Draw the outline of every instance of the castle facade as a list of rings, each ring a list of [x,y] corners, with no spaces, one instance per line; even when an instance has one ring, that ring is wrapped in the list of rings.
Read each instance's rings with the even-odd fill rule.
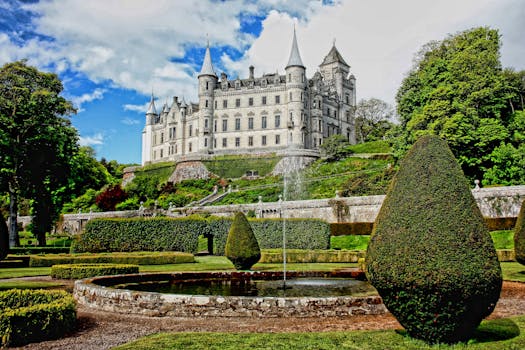
[[[250,65],[248,78],[229,80],[226,74],[222,73],[219,79],[214,70],[208,45],[198,80],[198,103],[189,103],[174,96],[171,105],[165,104],[158,113],[152,96],[146,115],[146,123],[142,135],[142,165],[159,162],[172,161],[176,162],[193,156],[239,154],[262,154],[290,150],[317,150],[327,137],[337,134],[344,135],[350,143],[355,143],[354,112],[356,101],[356,79],[350,72],[350,68],[334,45],[319,66],[319,70],[310,78],[306,78],[306,69],[301,60],[296,35],[294,30],[291,50],[284,76],[277,73],[255,77],[254,67]]]

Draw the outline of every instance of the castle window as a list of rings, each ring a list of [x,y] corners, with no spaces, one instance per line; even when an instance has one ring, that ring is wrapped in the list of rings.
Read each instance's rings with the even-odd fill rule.
[[[280,144],[280,135],[275,135],[275,144],[278,145]]]
[[[236,89],[240,89],[241,88],[241,84],[240,81],[236,81],[235,83],[235,87]]]
[[[159,134],[161,135],[161,139],[160,143],[162,144],[164,141],[164,134],[163,133]]]
[[[263,135],[261,141],[262,146],[265,146],[267,144],[267,140],[266,135]]]
[[[305,78],[304,72],[301,76],[301,80],[304,84]]]
[[[214,104],[215,109],[217,109],[217,101],[215,101]]]
[[[225,148],[227,147],[227,138],[222,138],[222,147]]]
[[[214,132],[217,132],[217,120],[214,120]]]
[[[250,117],[248,120],[248,129],[253,129],[254,125],[253,121],[254,123],[253,117]]]
[[[205,128],[208,128],[209,126],[209,119],[206,118],[204,121],[205,124],[204,125]]]
[[[248,101],[248,105],[251,106],[253,106],[253,98],[250,97]]]
[[[292,99],[292,92],[290,92],[289,95],[289,100],[291,103]]]
[[[288,82],[291,82],[291,74],[288,74]]]
[[[209,101],[206,99],[205,102],[205,107],[208,108]]]
[[[262,116],[261,123],[261,127],[262,129],[266,129],[267,127],[267,118],[266,116]]]
[[[240,118],[236,118],[235,121],[235,130],[240,130],[241,121]]]
[[[236,107],[240,107],[240,99],[236,99],[235,105]]]
[[[347,94],[346,92],[345,97],[346,104],[350,104],[350,97],[348,93]]]
[[[208,138],[204,138],[204,147],[208,147]]]
[[[193,128],[191,124],[189,126],[189,135],[191,138],[192,134]]]
[[[227,100],[223,100],[223,108],[227,108],[227,103],[228,101]]]
[[[267,101],[266,96],[263,96],[262,99],[262,105],[266,105]]]
[[[321,132],[322,132],[322,122],[323,121],[319,120],[318,125],[318,131]]]
[[[228,120],[227,119],[223,119],[222,122],[222,130],[223,132],[227,131],[227,126],[228,122],[227,124]]]
[[[237,137],[235,139],[235,147],[240,147],[240,139],[241,138]]]
[[[156,151],[154,151],[153,154],[153,159],[156,159]]]
[[[189,152],[192,152],[192,143],[190,142],[188,146],[189,150]]]
[[[209,83],[207,80],[206,85],[206,90],[209,90]]]
[[[175,148],[174,154],[175,152],[175,155],[178,151],[178,148],[176,143]]]
[[[315,149],[317,146],[317,140],[315,137],[313,140],[314,141],[314,145],[313,145]]]
[[[248,146],[251,146],[249,147],[253,146],[253,136],[249,136],[248,139]]]
[[[276,115],[275,118],[275,128],[281,127],[280,126],[280,115]]]
[[[160,158],[163,158],[163,149],[161,149],[160,152]]]
[[[215,137],[213,141],[215,142],[213,144],[215,145],[212,147],[217,148],[217,140]]]
[[[275,98],[275,104],[280,104],[280,95],[276,95]]]

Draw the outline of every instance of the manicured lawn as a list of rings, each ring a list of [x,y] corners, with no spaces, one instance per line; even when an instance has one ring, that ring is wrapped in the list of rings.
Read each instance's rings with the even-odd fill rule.
[[[514,249],[514,231],[512,230],[501,230],[499,231],[493,231],[490,233],[496,249]]]
[[[191,349],[230,350],[249,349],[253,350],[266,349],[270,350],[285,349],[339,349],[372,350],[397,349],[401,350],[440,349],[444,350],[469,349],[486,349],[490,350],[521,349],[525,348],[525,316],[514,318],[484,321],[479,328],[475,338],[467,344],[429,346],[422,342],[407,337],[400,331],[363,331],[299,333],[162,333],[142,338],[136,341],[114,348],[120,350],[178,349],[193,350]]]
[[[62,284],[54,282],[31,281],[0,281],[0,291],[5,290],[17,288],[15,289],[42,289],[53,288],[62,286]]]
[[[36,276],[44,276],[50,274],[51,268],[49,267],[25,267],[21,268],[0,268],[0,279]]]
[[[504,280],[521,282],[525,282],[525,266],[520,264],[516,262],[503,262],[501,264],[503,275]]]
[[[346,235],[344,236],[334,236],[330,237],[330,248],[333,249],[360,250],[366,250],[370,239],[370,235]]]

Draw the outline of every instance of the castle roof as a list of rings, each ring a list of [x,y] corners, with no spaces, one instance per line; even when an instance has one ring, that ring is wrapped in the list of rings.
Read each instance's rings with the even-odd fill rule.
[[[299,66],[304,68],[303,62],[302,62],[299,51],[296,36],[295,27],[294,29],[292,47],[289,58],[288,63],[286,67],[287,68],[291,66]]]
[[[154,96],[152,92],[150,103],[146,114],[152,114],[157,115],[157,113],[154,102]]]
[[[216,75],[213,68],[210,51],[209,46],[209,42],[206,49],[204,60],[203,63],[199,76],[204,75],[209,75],[217,77],[216,76]]]
[[[350,66],[345,62],[345,61],[337,49],[334,42],[334,44],[329,52],[325,57],[321,65],[325,65],[330,64],[336,62],[336,63],[340,63],[348,67]]]

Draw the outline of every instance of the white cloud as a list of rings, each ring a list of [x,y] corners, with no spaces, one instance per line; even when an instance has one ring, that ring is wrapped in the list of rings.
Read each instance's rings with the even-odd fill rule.
[[[145,114],[148,108],[149,104],[149,102],[148,102],[144,104],[134,105],[136,104],[125,104],[122,108],[126,111],[133,111],[139,113]]]
[[[106,90],[101,88],[96,88],[93,92],[89,93],[82,94],[81,96],[72,97],[71,100],[73,104],[78,110],[77,112],[81,112],[83,111],[82,106],[82,104],[88,102],[93,102],[91,101],[102,99]]]
[[[89,136],[80,136],[79,138],[79,142],[80,146],[96,146],[104,144],[104,136],[100,133],[96,133],[96,134]]]
[[[140,124],[140,121],[136,119],[132,119],[132,118],[127,117],[122,119],[121,118],[121,123],[127,125],[136,125]]]

